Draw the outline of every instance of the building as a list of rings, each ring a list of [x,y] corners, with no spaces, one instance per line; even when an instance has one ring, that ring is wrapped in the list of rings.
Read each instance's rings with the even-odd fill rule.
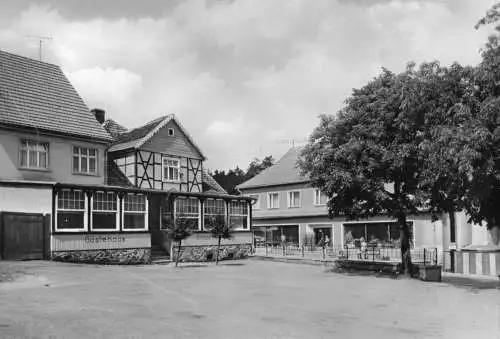
[[[237,229],[234,238],[224,243],[225,251],[245,255],[250,251],[251,199],[227,195],[210,177],[203,167],[205,156],[174,115],[161,117],[138,128],[128,130],[112,120],[105,120],[105,112],[98,109],[90,111],[58,66],[0,51],[0,172],[0,259],[32,259],[49,258],[66,261],[109,263],[150,263],[152,250],[168,254],[172,245],[163,232],[165,224],[179,217],[188,218],[199,230],[185,242],[186,248],[182,255],[185,260],[206,260],[205,255],[215,242],[205,230],[204,226],[206,218],[220,214]]]
[[[397,221],[382,215],[368,220],[348,221],[341,217],[329,218],[326,204],[328,198],[318,189],[310,186],[308,178],[301,176],[297,163],[300,152],[300,148],[291,148],[277,163],[246,182],[239,184],[238,188],[243,194],[258,200],[253,207],[253,227],[257,238],[261,238],[268,243],[279,243],[283,235],[287,242],[306,245],[317,244],[321,234],[329,237],[332,245],[339,248],[362,239],[368,241],[375,239],[386,247],[399,248],[399,231]],[[413,247],[442,247],[443,239],[449,231],[448,223],[442,221],[432,222],[429,214],[424,213],[416,215],[409,216],[408,221],[410,228]]]

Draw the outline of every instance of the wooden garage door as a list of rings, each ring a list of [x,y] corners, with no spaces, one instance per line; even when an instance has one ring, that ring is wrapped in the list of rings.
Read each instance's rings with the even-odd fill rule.
[[[44,259],[44,216],[40,214],[28,214],[6,213],[1,213],[1,221],[2,258],[8,260]]]

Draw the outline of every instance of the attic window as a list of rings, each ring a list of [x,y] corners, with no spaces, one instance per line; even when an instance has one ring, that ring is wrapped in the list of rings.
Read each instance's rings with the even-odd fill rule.
[[[168,135],[170,136],[174,136],[174,129],[173,128],[169,128],[168,131]]]

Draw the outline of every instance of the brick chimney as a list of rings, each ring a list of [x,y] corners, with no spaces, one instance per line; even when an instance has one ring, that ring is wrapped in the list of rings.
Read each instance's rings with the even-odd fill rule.
[[[97,121],[102,125],[105,121],[105,110],[96,108],[94,109],[91,110],[91,111],[94,115]]]

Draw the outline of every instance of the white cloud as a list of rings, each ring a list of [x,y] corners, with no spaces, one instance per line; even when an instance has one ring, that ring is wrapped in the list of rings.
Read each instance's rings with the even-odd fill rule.
[[[396,71],[402,70],[408,60],[420,62],[439,59],[446,63],[457,61],[469,64],[479,61],[479,50],[489,33],[488,29],[474,31],[473,26],[495,0],[476,0],[417,1],[407,0],[375,1],[292,0],[260,1],[250,0],[216,1],[186,0],[167,10],[160,9],[149,17],[106,18],[97,13],[94,18],[68,19],[55,8],[31,6],[0,30],[0,48],[34,57],[38,54],[36,40],[25,39],[26,35],[52,35],[54,39],[45,45],[45,60],[61,65],[90,107],[99,106],[106,108],[108,115],[128,127],[137,126],[162,114],[175,113],[209,158],[207,167],[220,168],[236,165],[245,167],[253,157],[278,156],[286,151],[287,145],[278,142],[284,138],[305,138],[318,123],[317,116],[324,112],[336,112],[354,87],[362,86],[384,66]]]
[[[116,69],[109,67],[104,69],[96,67],[91,69],[84,68],[67,74],[71,82],[79,92],[81,96],[88,99],[88,105],[92,107],[92,103],[101,108],[114,107],[112,108],[126,107],[129,103],[142,88],[142,80],[141,76],[125,69]]]

